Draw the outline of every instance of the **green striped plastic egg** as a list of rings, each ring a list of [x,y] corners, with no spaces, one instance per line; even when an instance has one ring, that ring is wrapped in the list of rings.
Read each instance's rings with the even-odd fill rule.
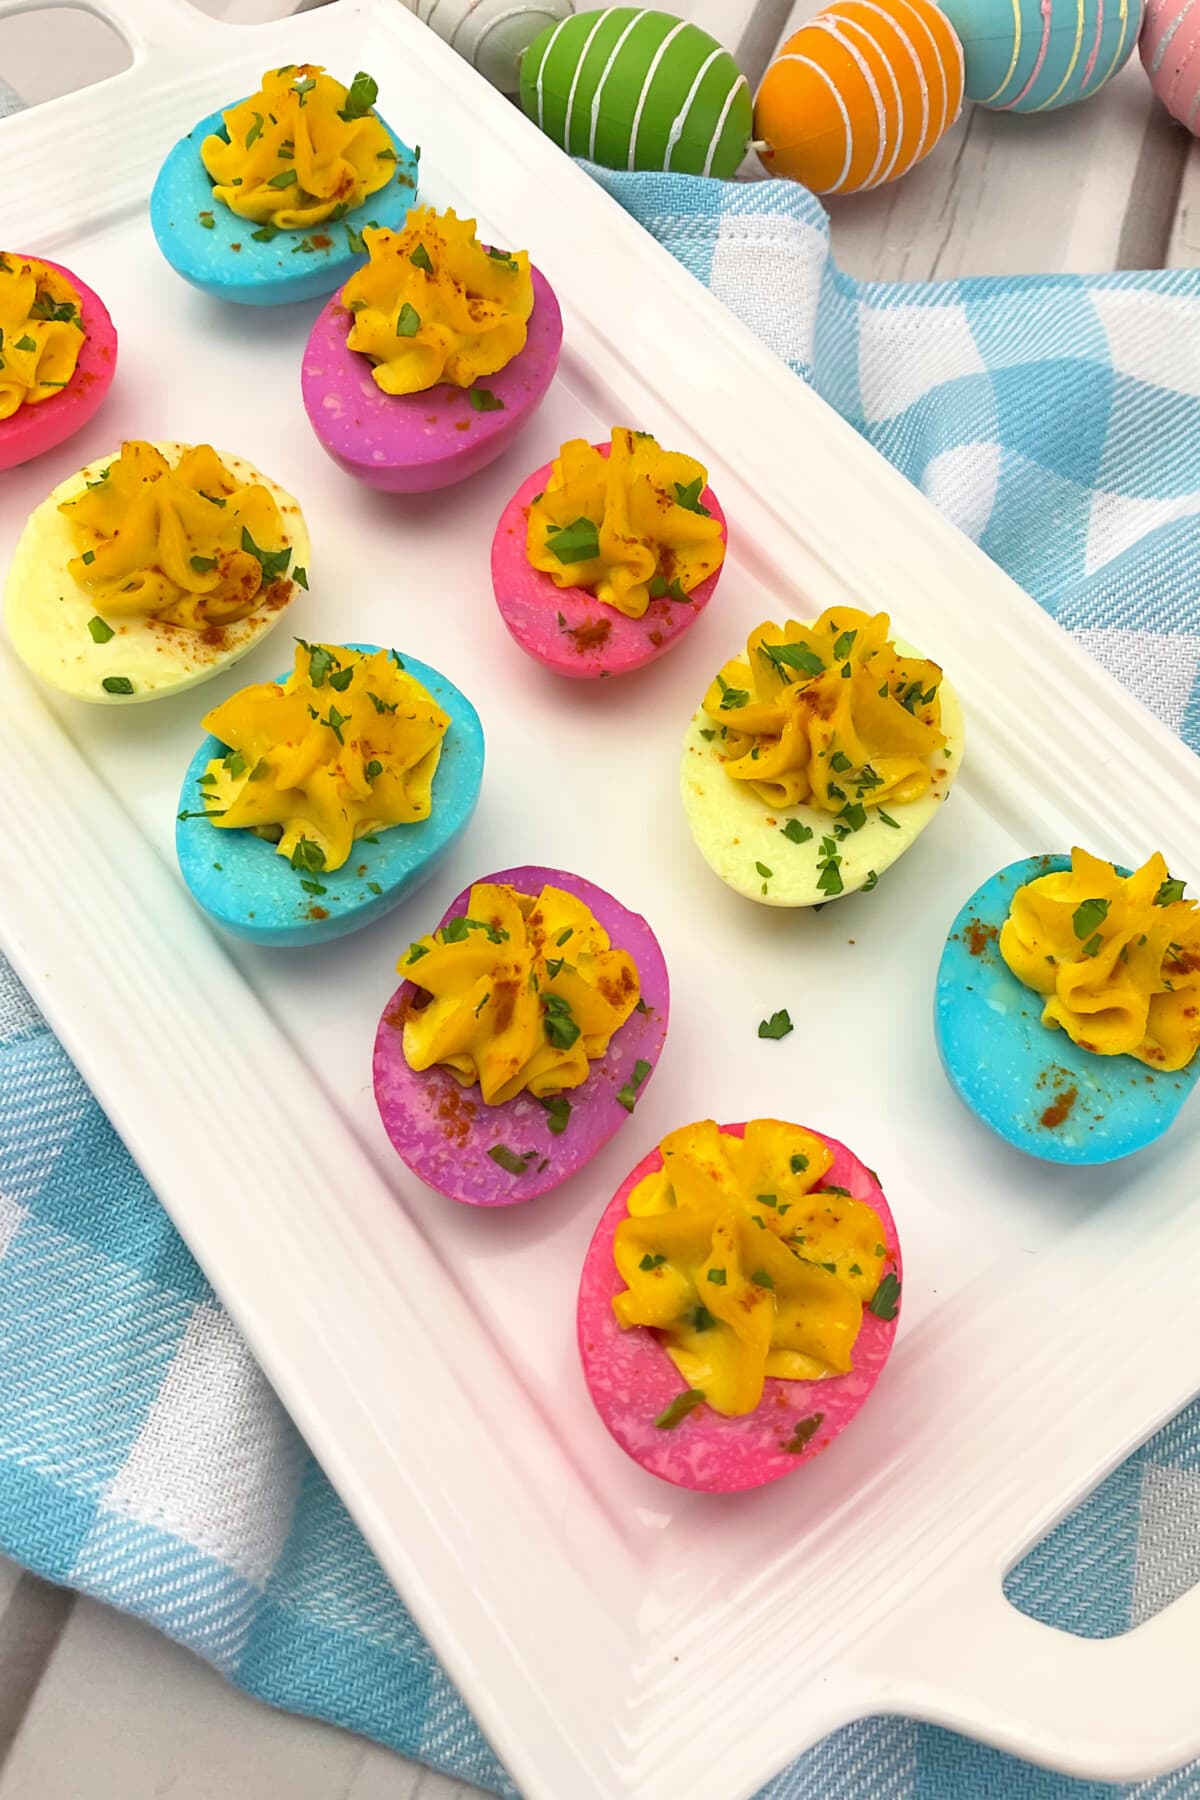
[[[733,59],[708,33],[667,13],[632,7],[616,7],[571,16],[548,28],[530,46],[522,62],[520,92],[525,113],[564,150],[611,168],[671,171],[727,178],[735,172],[746,151],[752,128],[752,103],[747,83]]]

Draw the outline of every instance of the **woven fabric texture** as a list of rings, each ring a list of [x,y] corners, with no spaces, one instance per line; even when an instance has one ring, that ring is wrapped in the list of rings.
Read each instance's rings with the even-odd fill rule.
[[[273,1704],[343,1724],[502,1794],[514,1790],[80,1077],[0,958],[0,1550],[42,1574],[135,1613],[203,1655],[240,1685]],[[1176,731],[1200,748],[1200,273],[957,283],[941,287],[859,285],[836,271],[820,206],[787,184],[727,185],[679,177],[600,175],[618,199]],[[1119,1469],[1011,1575],[1010,1599],[1045,1622],[1089,1636],[1111,1635],[1147,1618],[1200,1575],[1200,1406],[1194,1406]],[[1084,1800],[1120,1793],[1158,1800],[1200,1794],[1200,1766],[1127,1790],[1061,1779],[927,1726],[884,1718],[851,1726],[825,1741],[770,1783],[761,1800]]]

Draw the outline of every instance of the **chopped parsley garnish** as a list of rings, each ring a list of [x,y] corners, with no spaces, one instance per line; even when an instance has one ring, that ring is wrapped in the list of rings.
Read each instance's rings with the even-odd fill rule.
[[[900,827],[897,821],[881,808],[876,808],[876,815],[884,825],[898,830]]]
[[[406,958],[406,965],[411,965],[429,953],[428,947],[417,942],[410,945],[409,952]]]
[[[840,773],[848,771],[853,766],[850,759],[840,750],[836,750],[830,758],[830,767],[836,772]]]
[[[215,229],[215,219],[212,211],[201,211],[198,216],[200,225],[203,229],[210,230]]]
[[[325,868],[326,856],[321,846],[311,839],[300,837],[291,854],[290,862],[293,869],[310,873],[319,872]]]
[[[843,631],[834,644],[833,655],[835,660],[840,662],[849,657],[857,635],[857,630]]]
[[[656,1254],[646,1253],[640,1261],[638,1266],[643,1271],[649,1272],[665,1263],[667,1259],[664,1254]]]
[[[315,78],[309,77],[294,84],[293,90],[301,99],[301,104],[303,104],[304,97],[315,88],[316,83]]]
[[[700,497],[704,489],[704,476],[698,476],[690,483],[685,485],[678,483],[674,484],[677,504],[684,509],[705,517],[710,517],[711,513],[701,502]]]
[[[279,234],[279,228],[268,222],[258,229],[251,233],[252,240],[260,242],[269,243]]]
[[[769,1019],[760,1021],[757,1034],[760,1039],[778,1040],[789,1034],[794,1028],[787,1009],[782,1009],[772,1014]]]
[[[547,547],[552,555],[565,566],[595,559],[599,554],[598,526],[590,519],[582,516],[564,526],[552,526],[548,528]]]
[[[442,943],[452,943],[465,941],[470,931],[482,931],[491,943],[498,944],[507,939],[508,934],[505,929],[496,927],[487,921],[476,920],[464,915],[458,915],[448,921],[442,931]]]
[[[296,183],[298,179],[296,170],[292,168],[286,168],[279,171],[268,179],[266,185],[275,189],[283,189]]]
[[[99,644],[107,643],[114,637],[115,633],[105,620],[98,615],[94,615],[88,622],[88,629],[93,641]]]
[[[867,877],[862,886],[860,891],[864,893],[870,892],[878,885],[879,877],[877,871],[872,869],[868,871]]]
[[[1170,876],[1159,888],[1154,898],[1154,905],[1165,906],[1184,898],[1186,884],[1184,880]]]
[[[15,345],[12,347],[20,351],[31,352],[36,351],[37,347],[36,341],[27,335],[23,335],[20,339],[16,340]]]
[[[484,413],[505,410],[505,403],[487,387],[472,386],[468,390],[468,402],[473,411]]]
[[[781,828],[782,834],[793,843],[800,844],[810,841],[814,834],[813,828],[805,825],[797,819],[791,818]]]
[[[241,548],[259,562],[262,573],[262,581],[264,586],[270,585],[275,579],[285,574],[292,555],[291,548],[287,546],[275,551],[261,549],[254,541],[248,529],[243,525],[241,536]]]
[[[818,864],[818,889],[828,897],[834,897],[844,892],[844,884],[841,873],[841,858],[831,840],[825,837],[822,841],[822,857]]]
[[[264,122],[262,113],[254,112],[253,117],[254,122],[246,136],[245,146],[248,150],[262,135]]]
[[[488,1156],[507,1172],[515,1176],[523,1175],[527,1171],[529,1164],[537,1158],[536,1149],[519,1155],[506,1146],[498,1143],[488,1150]]]
[[[296,566],[292,572],[293,578],[297,585],[307,591],[309,586],[306,569],[302,566]],[[223,500],[220,504],[224,504]]]
[[[491,245],[486,251],[488,257],[507,266],[510,271],[515,271],[519,265],[511,252]]]
[[[654,1421],[655,1428],[659,1430],[671,1430],[677,1428],[689,1414],[705,1401],[705,1390],[690,1388],[678,1394]]]
[[[396,713],[398,702],[387,702],[372,691],[368,689],[367,696],[378,714],[382,715]]]
[[[106,676],[102,682],[102,689],[111,694],[128,695],[134,692],[133,682],[128,678],[123,676]]]
[[[701,728],[700,734],[706,741],[712,741],[716,735],[716,730],[712,728]]]
[[[569,1049],[580,1036],[580,1028],[574,1019],[569,1002],[559,995],[551,994],[546,996],[543,1023],[546,1038],[556,1049]]]
[[[217,568],[217,558],[194,555],[189,560],[189,565],[192,571],[198,574],[208,573]]]
[[[341,728],[349,719],[349,715],[342,715],[335,706],[331,704],[328,717],[317,721],[325,725],[332,730],[339,745],[344,745],[344,740]]]
[[[809,1167],[809,1158],[804,1153],[794,1153],[790,1159],[791,1172],[798,1174],[805,1172]]]
[[[300,883],[303,890],[308,893],[314,895],[324,895],[328,891],[326,887],[318,882],[306,879],[302,879]]]
[[[396,327],[396,336],[407,338],[414,337],[421,327],[421,316],[409,302],[404,302],[400,309]]]
[[[353,666],[348,665],[330,673],[329,678],[330,685],[335,691],[344,692],[349,686],[353,678],[354,672]]]
[[[561,948],[567,943],[573,934],[575,928],[567,926],[556,938],[555,941],[556,947]]]
[[[870,1312],[881,1319],[888,1322],[896,1318],[899,1308],[901,1284],[893,1272],[889,1272],[884,1276],[868,1306]]]
[[[478,1018],[483,1009],[491,999],[491,994],[489,990],[481,999],[474,1010],[474,1016]]]
[[[767,880],[773,878],[773,870],[768,867],[761,862],[756,862],[755,866],[757,872],[762,879]]]
[[[691,604],[691,597],[683,587],[679,577],[673,577],[669,582],[662,576],[654,575],[648,585],[650,599],[669,598],[681,604]]]
[[[247,759],[240,751],[234,750],[223,759],[223,766],[231,778],[236,778],[245,772],[248,765]]]
[[[1081,946],[1081,954],[1090,958],[1097,955],[1103,943],[1102,935],[1098,931]]]
[[[817,1413],[795,1423],[790,1439],[783,1442],[782,1447],[785,1452],[791,1454],[801,1454],[824,1421],[824,1413]]]
[[[338,660],[324,645],[309,645],[304,639],[296,639],[300,644],[309,651],[309,683],[315,688],[320,688],[333,669],[338,666]]]
[[[651,1071],[651,1064],[643,1059],[639,1059],[635,1062],[630,1079],[620,1088],[616,1096],[617,1102],[630,1114],[634,1111],[639,1091]]]
[[[699,1333],[713,1328],[718,1321],[702,1303],[696,1307],[692,1320],[693,1329]]]
[[[759,644],[759,649],[766,659],[778,669],[783,668],[793,669],[810,677],[815,677],[825,673],[825,664],[817,653],[802,643],[768,644],[764,642]]]
[[[551,1135],[560,1136],[566,1129],[571,1115],[572,1107],[565,1095],[559,1094],[550,1096],[539,1096],[540,1103],[548,1114],[548,1128]]]
[[[373,759],[366,764],[364,772],[365,778],[369,781],[373,781],[382,773],[383,767],[382,763],[376,759]]]
[[[825,1194],[833,1194],[845,1198],[852,1198],[850,1191],[843,1186],[832,1184],[823,1184],[818,1192]]]
[[[44,292],[37,295],[30,308],[30,317],[39,320],[71,324],[80,330],[84,329],[74,303],[67,301],[56,303],[49,293]]]
[[[768,1271],[760,1269],[751,1273],[750,1280],[754,1285],[766,1289],[773,1289],[775,1285],[773,1277]]]
[[[1110,903],[1106,898],[1085,898],[1073,912],[1072,922],[1075,935],[1080,940],[1090,938],[1104,923],[1108,915]],[[1084,952],[1091,955],[1095,952]]]
[[[727,1273],[724,1267],[715,1267],[709,1269],[707,1273],[707,1281],[715,1285],[724,1286],[727,1284]]]
[[[348,91],[345,106],[339,110],[338,116],[345,122],[351,122],[365,116],[374,106],[378,97],[378,84],[367,72],[358,71]]]
[[[722,676],[717,675],[717,683],[721,693],[720,710],[736,710],[748,705],[750,701],[750,695],[748,691],[731,687],[725,682]]]

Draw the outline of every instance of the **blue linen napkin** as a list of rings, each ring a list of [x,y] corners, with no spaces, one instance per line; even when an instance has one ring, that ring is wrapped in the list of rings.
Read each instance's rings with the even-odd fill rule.
[[[515,1791],[80,1077],[0,957],[0,1550],[44,1575],[137,1614],[207,1658],[241,1687],[278,1706],[334,1721],[505,1795]],[[608,190],[1195,749],[1200,736],[1200,272],[970,281],[934,286],[857,283],[836,270],[820,205],[797,187],[594,172]],[[1200,1405],[1194,1405],[1133,1456],[1013,1572],[1009,1598],[1036,1617],[1087,1636],[1111,1636],[1151,1615],[1200,1575]],[[1154,1800],[1200,1793],[1200,1766],[1132,1789],[1064,1780],[924,1724],[876,1718],[840,1730],[767,1785],[764,1800],[1096,1800],[1119,1793]]]

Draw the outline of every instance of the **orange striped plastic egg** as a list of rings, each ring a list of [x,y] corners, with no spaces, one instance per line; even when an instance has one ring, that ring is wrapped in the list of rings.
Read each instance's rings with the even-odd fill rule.
[[[943,13],[929,0],[836,0],[787,41],[764,77],[755,102],[754,127],[761,161],[769,172],[795,179],[817,193],[848,193],[881,185],[906,173],[932,149],[959,115],[963,99],[964,65],[961,43]]]

